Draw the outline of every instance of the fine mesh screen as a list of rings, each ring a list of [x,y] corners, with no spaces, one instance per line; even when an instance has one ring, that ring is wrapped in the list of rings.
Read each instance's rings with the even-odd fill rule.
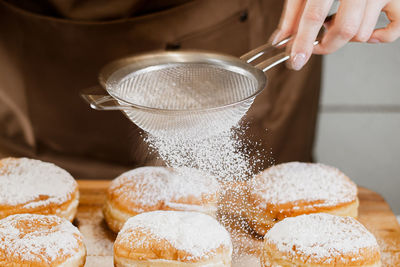
[[[123,112],[138,126],[152,135],[191,134],[195,135],[200,132],[204,135],[211,135],[228,130],[239,122],[253,102],[255,97],[262,89],[265,84],[265,75],[253,69],[244,63],[232,58],[213,54],[191,53],[170,53],[166,52],[142,57],[137,60],[120,61],[110,66],[103,76],[108,93],[117,100]]]
[[[168,110],[188,110],[209,108],[222,106],[240,101],[254,94],[258,88],[258,84],[255,78],[245,71],[239,68],[231,67],[224,68],[218,65],[206,63],[172,63],[161,65],[148,67],[127,75],[112,89],[112,93],[122,100],[136,105],[153,108]]]

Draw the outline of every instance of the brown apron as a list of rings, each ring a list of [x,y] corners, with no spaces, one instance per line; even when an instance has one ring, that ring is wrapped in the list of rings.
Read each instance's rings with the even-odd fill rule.
[[[140,130],[118,111],[100,112],[92,110],[82,100],[79,95],[80,90],[96,84],[100,68],[110,61],[132,54],[169,48],[178,49],[207,49],[239,56],[250,49],[266,42],[278,23],[283,0],[229,0],[194,0],[182,1],[178,4],[160,9],[122,14],[115,9],[108,20],[99,20],[99,8],[94,8],[91,20],[84,20],[85,12],[89,14],[92,9],[88,8],[83,13],[77,11],[68,17],[68,8],[61,10],[64,18],[56,18],[43,13],[39,14],[0,0],[0,149],[11,155],[31,157],[53,162],[67,169],[77,178],[110,179],[129,168],[156,163],[154,152],[149,154],[147,146],[143,143]],[[315,55],[301,72],[288,71],[282,64],[269,72],[269,87],[256,100],[247,117],[250,122],[249,137],[255,140],[262,139],[262,147],[278,162],[297,160],[311,161],[312,150],[319,96],[321,59]],[[120,15],[125,18],[114,19]]]

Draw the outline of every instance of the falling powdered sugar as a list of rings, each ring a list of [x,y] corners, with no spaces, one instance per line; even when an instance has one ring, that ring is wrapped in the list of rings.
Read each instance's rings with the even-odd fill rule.
[[[4,219],[0,220],[0,262],[4,262],[4,260],[10,261],[10,259],[32,263],[41,262],[41,264],[48,266],[53,266],[56,261],[62,261],[77,253],[82,243],[82,237],[76,227],[66,220],[53,215],[19,214],[9,216]]]
[[[139,214],[129,219],[125,224],[117,238],[116,243],[124,243],[135,248],[146,248],[152,240],[165,240],[177,250],[184,251],[183,258],[177,260],[199,260],[214,256],[217,249],[222,247],[226,250],[232,252],[232,246],[229,233],[213,217],[197,212],[167,211],[155,211]],[[137,232],[145,233],[144,235],[133,234]]]
[[[285,219],[272,227],[267,233],[264,238],[267,242],[275,245],[279,251],[286,253],[292,257],[300,257],[305,263],[313,263],[321,261],[325,264],[335,263],[341,265],[346,258],[343,256],[350,257],[350,261],[356,261],[363,257],[360,251],[366,249],[372,252],[379,254],[379,248],[375,237],[361,224],[353,218],[336,216],[322,213],[317,214],[303,215]]]
[[[263,160],[261,154],[256,151],[250,151],[250,146],[244,143],[239,136],[245,130],[242,128],[235,127],[231,129],[214,135],[202,134],[202,132],[198,132],[187,135],[177,131],[176,133],[160,136],[155,136],[149,135],[146,139],[152,149],[156,151],[164,162],[169,166],[174,168],[183,167],[195,168],[214,176],[221,181],[246,180],[253,176],[257,170],[253,167]],[[250,156],[251,152],[256,152],[256,155]]]
[[[31,209],[54,203],[55,204],[61,204],[69,200],[78,185],[69,173],[53,164],[26,158],[7,158],[0,161],[0,205],[9,205],[11,206],[20,205],[24,208]]]

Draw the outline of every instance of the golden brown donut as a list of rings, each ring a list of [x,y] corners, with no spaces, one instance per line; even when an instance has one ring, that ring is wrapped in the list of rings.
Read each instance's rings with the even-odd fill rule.
[[[118,232],[129,218],[140,213],[157,210],[199,211],[214,216],[216,215],[219,187],[218,182],[214,177],[206,175],[194,169],[181,168],[179,169],[174,169],[163,167],[142,167],[124,173],[112,181],[108,189],[106,202],[103,209],[104,216],[107,223],[111,230]]]
[[[262,259],[262,267],[276,267],[280,266],[291,267],[334,267],[338,266],[377,267],[381,266],[379,247],[375,238],[365,227],[352,217],[344,217],[332,215],[324,213],[316,213],[318,214],[303,215],[291,218],[287,218],[273,226],[264,237],[264,247]]]
[[[30,213],[39,214],[53,214],[64,218],[70,221],[72,221],[76,214],[79,201],[79,192],[77,183],[69,173],[53,164],[26,158],[5,158],[0,160],[0,219],[12,214]]]
[[[183,211],[154,211],[139,214],[131,218],[127,221],[118,235],[114,244],[114,264],[118,267],[139,266],[154,267],[173,267],[177,266],[182,267],[206,266],[211,267],[222,267],[231,266],[232,245],[229,234],[223,226],[221,225],[212,217],[203,213]]]
[[[72,225],[69,221],[54,215],[22,214],[17,214],[8,216],[0,221],[0,266],[9,267],[39,267],[43,266],[66,267],[80,267],[85,265],[86,251],[82,236],[76,227]]]
[[[291,217],[306,214],[323,212],[341,216],[346,216],[357,217],[358,209],[357,186],[345,175],[337,169],[329,166],[317,163],[310,163],[290,162],[270,167],[259,174],[248,183],[247,196],[248,206],[246,210],[246,215],[252,228],[259,234],[263,235],[277,222],[287,217]]]

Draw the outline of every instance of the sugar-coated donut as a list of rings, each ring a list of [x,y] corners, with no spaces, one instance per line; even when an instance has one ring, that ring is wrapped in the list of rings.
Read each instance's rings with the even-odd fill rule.
[[[143,212],[159,210],[198,211],[215,216],[217,208],[219,185],[216,179],[197,170],[185,168],[174,169],[165,167],[142,167],[124,173],[112,181],[108,189],[106,202],[103,209],[104,216],[107,223],[111,230],[118,232],[129,218]]]
[[[274,166],[267,169],[256,176],[248,183],[246,216],[251,226],[258,234],[263,235],[277,222],[287,217],[291,217],[306,214],[323,212],[341,216],[346,216],[357,217],[358,209],[357,187],[347,176],[337,169],[329,166],[317,163],[309,163],[291,162]]]
[[[352,217],[344,217],[322,213],[303,215],[286,219],[274,225],[267,233],[264,238],[264,248],[262,258],[262,267],[279,267],[277,266],[293,267],[297,266],[304,267],[331,267],[338,266],[377,267],[381,266],[379,247],[375,238],[365,227]]]
[[[80,267],[85,265],[86,251],[82,236],[76,227],[72,225],[69,221],[54,215],[22,214],[17,214],[8,216],[0,221],[0,266],[9,267],[37,267],[41,266],[68,267]]]
[[[210,267],[222,267],[231,266],[232,246],[229,234],[223,226],[221,225],[212,217],[203,213],[182,211],[155,211],[138,214],[127,221],[118,235],[114,244],[114,264],[118,267],[126,267],[130,266],[141,267],[173,267],[177,266],[182,267],[186,266],[191,267],[205,266]]]
[[[75,216],[79,202],[79,192],[77,183],[74,179],[68,172],[53,164],[26,158],[5,158],[0,160],[0,219],[12,214],[30,213],[41,214],[53,214],[65,218],[71,222]]]

